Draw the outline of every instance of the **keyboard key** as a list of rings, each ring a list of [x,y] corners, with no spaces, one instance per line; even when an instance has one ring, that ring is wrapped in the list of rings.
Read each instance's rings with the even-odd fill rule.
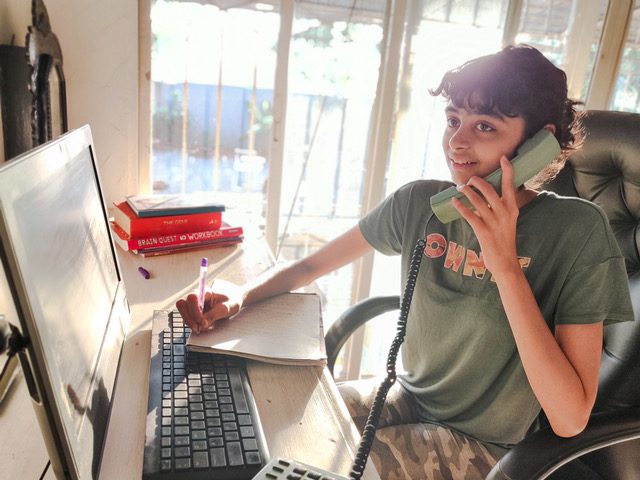
[[[176,458],[181,457],[189,457],[191,454],[190,447],[186,446],[182,446],[180,447],[176,447],[174,450],[174,454]]]
[[[207,450],[207,442],[204,440],[197,440],[192,443],[192,448],[194,451],[203,450]]]
[[[246,463],[250,465],[258,465],[262,463],[262,459],[258,451],[250,451],[245,453],[246,459]]]
[[[243,465],[244,461],[242,453],[241,446],[239,442],[230,442],[226,445],[226,449],[229,460],[229,465],[236,466]]]
[[[224,448],[210,448],[210,455],[211,465],[215,467],[226,466],[227,464],[225,455]]]
[[[185,350],[183,345],[179,345],[174,344],[173,347],[173,354],[176,355],[183,355],[185,354]]]
[[[204,420],[205,416],[204,412],[192,412],[190,416],[191,420]]]
[[[186,416],[177,416],[175,417],[174,418],[174,424],[177,425],[189,425],[189,418]]]
[[[191,459],[188,457],[184,458],[176,458],[175,463],[175,468],[179,470],[183,470],[190,469],[191,467]]]
[[[196,420],[198,421],[192,421],[191,424],[192,429],[197,430],[204,430],[205,428],[205,422],[200,420]]]
[[[257,441],[253,438],[247,438],[242,440],[242,444],[245,450],[258,450],[258,448]]]
[[[247,426],[252,424],[252,421],[250,416],[248,415],[238,415],[238,424],[242,426]]]
[[[223,422],[223,428],[225,431],[236,430],[238,429],[238,426],[236,422]]]
[[[190,442],[190,440],[188,436],[177,436],[174,438],[174,442],[176,446],[188,446]]]
[[[203,451],[197,451],[199,452],[194,452],[193,457],[193,468],[208,468],[210,464],[209,463],[209,456],[207,451],[201,452]]]
[[[222,421],[225,422],[234,422],[236,419],[236,415],[232,413],[223,413],[221,417]]]
[[[209,440],[209,446],[212,447],[220,447],[224,446],[224,441],[222,437],[211,437]]]
[[[239,368],[231,368],[229,371],[229,377],[230,381],[236,408],[236,412],[241,413],[249,413],[247,401],[245,395]]]

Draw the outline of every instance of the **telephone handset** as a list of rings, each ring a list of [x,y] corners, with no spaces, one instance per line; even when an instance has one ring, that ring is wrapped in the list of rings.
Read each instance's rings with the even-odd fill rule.
[[[518,188],[541,171],[555,159],[560,153],[561,149],[554,135],[546,129],[541,129],[532,137],[524,142],[517,151],[517,155],[511,160],[514,170],[514,187]],[[454,198],[458,198],[471,208],[471,205],[467,198],[453,186],[431,197],[430,201],[432,209],[435,214],[442,223],[448,223],[461,217],[450,201]],[[502,169],[497,169],[484,179],[493,186],[497,192],[501,193]]]

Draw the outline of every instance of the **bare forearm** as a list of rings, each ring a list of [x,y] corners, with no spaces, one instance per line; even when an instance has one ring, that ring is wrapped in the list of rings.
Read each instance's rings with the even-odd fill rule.
[[[244,286],[243,305],[251,304],[269,297],[290,291],[308,285],[316,279],[353,261],[372,250],[360,232],[359,227],[354,227],[341,236],[332,241],[313,254],[303,259],[285,266],[276,267]]]
[[[314,280],[313,275],[306,271],[302,262],[293,262],[286,265],[281,265],[273,268],[263,274],[254,280],[244,285],[243,292],[242,304],[247,305],[276,295],[294,290],[307,285]]]
[[[497,280],[500,294],[528,380],[555,432],[561,436],[573,436],[583,429],[593,406],[597,385],[597,364],[585,369],[582,364],[582,372],[577,371],[544,320],[526,278],[520,269],[514,270]]]

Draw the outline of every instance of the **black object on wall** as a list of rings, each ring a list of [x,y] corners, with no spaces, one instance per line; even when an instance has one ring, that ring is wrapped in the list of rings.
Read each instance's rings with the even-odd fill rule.
[[[33,103],[31,113],[33,146],[39,145],[55,138],[68,130],[66,104],[66,85],[62,67],[62,54],[60,45],[56,36],[52,31],[47,11],[43,0],[32,0],[32,24],[28,29],[28,33],[26,37],[27,57],[30,68],[29,87],[33,95]]]
[[[4,158],[7,160],[29,150],[34,146],[32,142],[31,125],[32,95],[28,88],[29,76],[29,66],[27,62],[26,48],[12,45],[0,45],[0,94],[2,114],[2,123],[4,142]]]
[[[31,5],[32,25],[28,27],[26,38],[26,47],[12,45],[0,45],[0,104],[2,111],[2,130],[4,142],[4,159],[8,160],[20,154],[59,136],[68,130],[66,102],[66,85],[62,67],[62,53],[58,39],[52,31],[47,11],[43,0],[32,0]]]

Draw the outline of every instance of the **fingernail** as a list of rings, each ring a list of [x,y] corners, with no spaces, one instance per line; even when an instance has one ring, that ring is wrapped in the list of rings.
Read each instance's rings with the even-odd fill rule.
[[[465,186],[466,185],[457,185],[456,188],[458,191],[462,191]]]

